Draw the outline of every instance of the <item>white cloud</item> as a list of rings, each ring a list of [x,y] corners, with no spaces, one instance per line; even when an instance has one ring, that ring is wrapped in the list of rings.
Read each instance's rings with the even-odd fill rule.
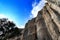
[[[0,18],[7,18],[4,14],[0,14]]]
[[[19,25],[21,26],[17,28],[24,28],[24,26],[23,25]]]
[[[37,2],[36,1],[32,4],[33,9],[31,10],[31,13],[32,15],[30,15],[30,17],[36,17],[38,13],[38,11],[40,11],[45,5],[46,2],[45,0],[42,0],[37,4]],[[37,4],[37,5],[36,4]]]
[[[11,21],[13,20],[6,15],[1,13],[0,16],[0,18],[8,18],[9,21]]]

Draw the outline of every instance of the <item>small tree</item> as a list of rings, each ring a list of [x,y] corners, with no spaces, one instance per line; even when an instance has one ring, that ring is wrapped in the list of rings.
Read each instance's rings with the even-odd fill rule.
[[[5,18],[1,18],[3,19],[0,19],[0,39],[2,40],[7,38],[12,35],[13,32],[14,34],[14,31],[18,30],[19,30],[14,23]],[[15,30],[15,29],[16,29],[16,30]]]

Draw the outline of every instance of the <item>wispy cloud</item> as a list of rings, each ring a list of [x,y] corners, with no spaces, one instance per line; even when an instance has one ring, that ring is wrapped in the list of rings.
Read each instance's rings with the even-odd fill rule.
[[[35,7],[37,4],[36,0],[32,3],[32,7]]]
[[[34,1],[32,5],[33,9],[31,11],[32,16],[31,14],[30,17],[36,17],[38,13],[38,11],[40,11],[45,5],[45,0],[41,0],[38,4],[36,1],[36,0],[35,1],[35,3]]]

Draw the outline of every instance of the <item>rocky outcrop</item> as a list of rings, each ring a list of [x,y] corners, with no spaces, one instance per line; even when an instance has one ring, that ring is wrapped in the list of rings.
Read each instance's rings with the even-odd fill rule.
[[[60,0],[47,0],[47,1],[55,4],[59,6],[60,8]]]
[[[28,23],[26,23],[26,24],[23,35],[23,40],[60,40],[60,9],[59,11],[60,7],[57,6],[57,5],[50,2],[47,2],[42,10],[38,12],[38,14],[36,18],[32,18],[34,19],[28,21]]]
[[[23,35],[23,40],[37,40],[37,36],[36,32],[37,34],[37,29],[35,23],[35,19],[37,18],[33,18],[33,19],[28,21],[28,23],[26,23],[26,24]]]

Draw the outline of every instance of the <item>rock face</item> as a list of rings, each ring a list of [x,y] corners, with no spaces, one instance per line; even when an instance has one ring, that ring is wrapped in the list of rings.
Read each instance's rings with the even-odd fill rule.
[[[37,33],[38,40],[58,40],[60,32],[59,34],[59,27],[60,29],[59,22],[59,18],[58,14],[60,13],[56,13],[58,12],[52,8],[53,7],[53,4],[52,7],[51,6],[50,2],[49,4],[48,2],[45,7],[39,12],[39,14],[40,16],[41,14],[40,19],[38,17],[37,15],[37,21],[38,19],[39,19],[39,20],[37,26],[37,31],[40,31],[38,32]],[[39,25],[38,26],[38,24],[39,24]],[[40,27],[40,28],[39,29],[39,27]]]
[[[59,6],[50,2],[47,2],[43,9],[40,11],[38,13],[37,17],[32,19],[33,20],[29,20],[27,24],[26,22],[26,24],[23,35],[23,40],[60,40],[60,7],[57,7]]]
[[[37,36],[36,32],[37,34],[37,29],[35,23],[35,18],[33,18],[33,19],[28,21],[28,23],[26,23],[26,24],[23,35],[23,40],[37,40]]]
[[[47,1],[55,4],[59,6],[60,6],[60,0],[47,0]]]

